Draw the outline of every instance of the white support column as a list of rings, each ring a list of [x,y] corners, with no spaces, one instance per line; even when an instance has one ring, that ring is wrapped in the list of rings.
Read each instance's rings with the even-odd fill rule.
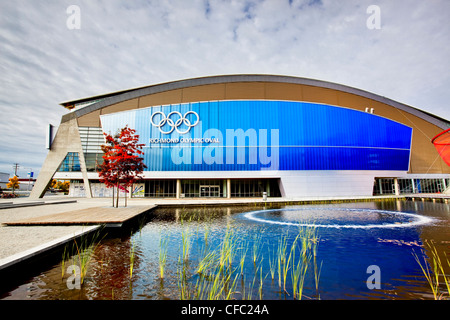
[[[381,178],[379,179],[378,180],[379,187],[380,193],[381,196],[383,194],[383,190],[382,179]]]
[[[176,198],[179,199],[180,199],[181,195],[181,180],[179,179],[177,179],[176,184]]]
[[[230,199],[231,197],[231,180],[229,179],[227,179],[227,198]]]
[[[395,195],[400,195],[400,190],[398,182],[398,178],[394,178],[394,185]]]
[[[222,195],[223,193],[222,197],[226,198],[228,193],[227,182],[227,180],[223,180],[222,183]]]

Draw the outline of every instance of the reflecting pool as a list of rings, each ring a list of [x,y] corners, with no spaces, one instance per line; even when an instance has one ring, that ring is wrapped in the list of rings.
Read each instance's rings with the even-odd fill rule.
[[[110,232],[99,242],[92,245],[85,255],[78,253],[83,250],[82,242],[67,247],[58,261],[45,267],[36,274],[20,279],[20,283],[0,294],[2,299],[434,299],[435,295],[420,268],[432,265],[433,249],[441,260],[444,272],[449,280],[450,268],[446,259],[450,259],[450,206],[442,203],[402,201],[378,201],[372,202],[266,207],[251,206],[180,208],[160,208],[152,212],[135,226],[114,234]],[[69,266],[84,266],[86,271],[81,284],[77,288],[76,275]],[[439,298],[448,298],[448,289],[441,274],[437,292]]]

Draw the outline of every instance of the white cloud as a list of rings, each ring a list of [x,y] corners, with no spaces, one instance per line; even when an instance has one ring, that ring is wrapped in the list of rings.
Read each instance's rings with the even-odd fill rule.
[[[448,43],[450,2],[445,0],[403,1],[266,0],[128,1],[109,0],[99,1],[86,0],[46,1],[19,0],[0,2],[0,135],[0,171],[12,172],[12,163],[18,162],[37,171],[45,158],[44,140],[46,123],[58,124],[65,110],[59,106],[59,102],[140,86],[187,78],[218,74],[251,73],[279,74],[306,77],[345,84],[385,96],[449,119],[450,111],[448,107],[450,76],[450,47]],[[366,28],[367,7],[374,4],[381,8],[381,30],[370,30]],[[66,27],[67,7],[73,4],[80,6],[81,30],[70,30]]]

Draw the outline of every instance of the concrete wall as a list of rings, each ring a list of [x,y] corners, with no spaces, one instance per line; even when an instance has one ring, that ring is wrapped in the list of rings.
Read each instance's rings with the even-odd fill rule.
[[[60,165],[64,159],[68,152],[75,152],[79,154],[82,176],[85,183],[86,196],[91,198],[91,194],[89,186],[87,173],[81,143],[80,135],[78,129],[77,120],[74,116],[74,118],[66,122],[61,123],[56,134],[51,147],[40,171],[33,189],[29,197],[33,199],[43,197],[46,189]]]

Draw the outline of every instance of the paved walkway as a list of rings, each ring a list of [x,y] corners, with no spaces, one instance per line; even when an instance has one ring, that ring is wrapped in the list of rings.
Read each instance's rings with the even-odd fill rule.
[[[96,207],[70,211],[36,217],[25,219],[14,220],[14,221],[3,223],[9,226],[24,226],[39,225],[43,226],[48,225],[81,225],[104,224],[108,225],[111,224],[121,224],[139,215],[156,207],[156,205],[145,206],[131,206],[119,208],[103,207]]]
[[[12,259],[19,261],[34,255],[34,252],[41,252],[43,248],[54,246],[62,241],[67,241],[87,231],[88,227],[80,225],[66,226],[7,226],[6,223],[22,219],[34,218],[46,215],[95,207],[101,205],[110,205],[110,201],[105,201],[101,199],[94,199],[98,201],[86,201],[65,197],[60,197],[50,196],[43,199],[44,202],[53,202],[63,200],[77,200],[77,203],[67,203],[53,204],[34,206],[26,206],[4,209],[0,209],[0,269],[6,265],[10,265]],[[17,199],[0,199],[0,204],[11,201],[15,204],[25,204],[36,201],[31,201],[26,198],[19,198]]]

